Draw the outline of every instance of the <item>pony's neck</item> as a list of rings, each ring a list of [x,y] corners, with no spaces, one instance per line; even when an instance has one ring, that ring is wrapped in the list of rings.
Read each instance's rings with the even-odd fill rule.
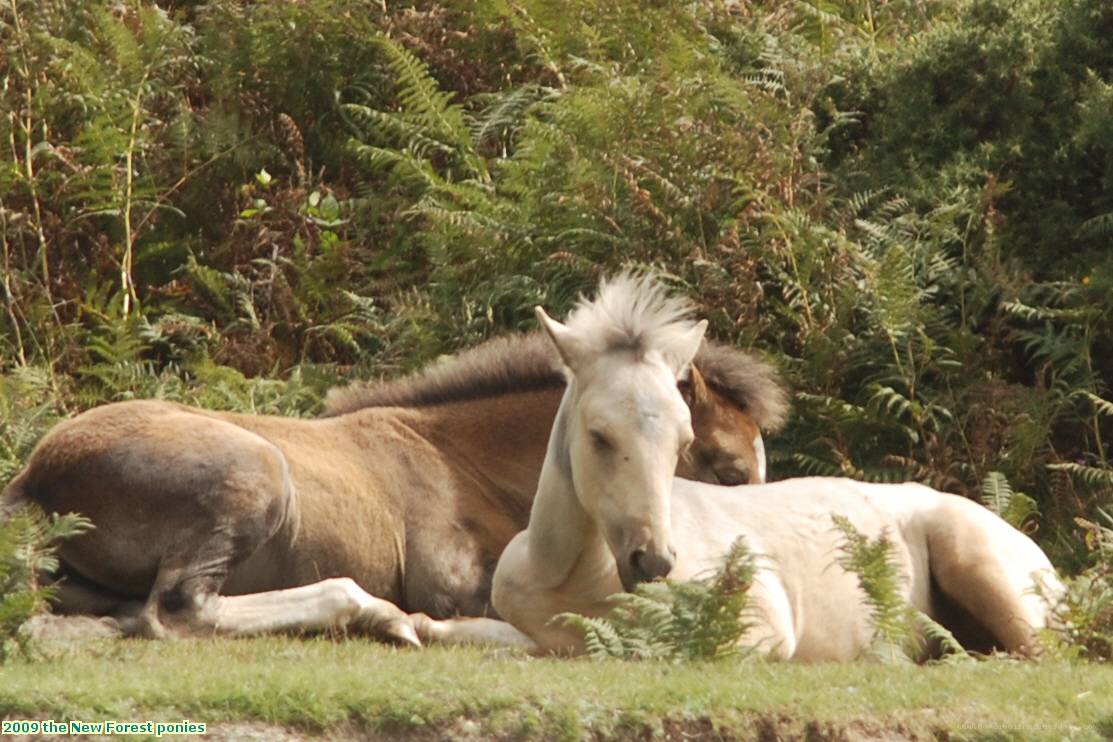
[[[522,514],[516,531],[522,528],[537,486],[552,420],[563,390],[559,387],[440,404],[412,409],[409,416],[411,425],[443,455],[449,458],[456,469],[466,471],[509,512]]]
[[[573,484],[567,434],[569,417],[575,393],[575,381],[568,385],[555,418],[527,530],[529,555],[533,572],[542,587],[554,588],[566,582],[575,568],[591,569],[592,565],[606,570],[610,554],[598,528],[577,497]]]

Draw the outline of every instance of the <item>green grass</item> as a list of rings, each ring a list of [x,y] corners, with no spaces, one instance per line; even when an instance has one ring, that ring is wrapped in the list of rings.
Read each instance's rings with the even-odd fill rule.
[[[36,662],[16,661],[0,668],[0,718],[170,720],[185,718],[208,723],[254,721],[317,732],[351,730],[406,734],[422,730],[434,735],[464,727],[475,734],[573,739],[591,735],[628,737],[681,729],[752,738],[773,728],[778,734],[818,733],[822,738],[846,732],[932,736],[946,731],[954,738],[1103,738],[1113,733],[1113,668],[1107,666],[998,661],[921,667],[866,664],[804,665],[725,662],[702,664],[536,659],[469,649],[398,650],[365,642],[268,638],[251,640],[120,641],[50,650]]]

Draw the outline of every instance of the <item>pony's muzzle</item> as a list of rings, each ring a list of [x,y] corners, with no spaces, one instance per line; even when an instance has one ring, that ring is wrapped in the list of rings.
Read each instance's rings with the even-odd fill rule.
[[[676,557],[675,549],[669,546],[666,550],[650,547],[636,548],[629,552],[625,571],[620,569],[620,575],[625,590],[632,591],[638,584],[667,576],[671,571],[675,563]]]
[[[748,463],[741,457],[716,462],[713,468],[714,473],[719,485],[728,486],[735,486],[749,484],[752,476]]]

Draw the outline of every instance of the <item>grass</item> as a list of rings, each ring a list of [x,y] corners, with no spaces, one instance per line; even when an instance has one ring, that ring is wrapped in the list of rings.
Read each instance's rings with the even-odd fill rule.
[[[823,739],[854,731],[856,735],[934,736],[945,732],[955,739],[1030,738],[1100,739],[1113,733],[1113,667],[1055,662],[1025,663],[1004,660],[923,667],[867,664],[805,665],[724,662],[709,664],[536,659],[471,649],[401,650],[356,640],[266,638],[249,640],[119,641],[50,649],[37,662],[15,661],[0,668],[0,717],[42,719],[192,720],[213,723],[251,721],[315,732],[347,732],[438,736],[466,730],[470,735],[575,739],[590,736],[636,737],[698,732],[745,737],[806,733]]]

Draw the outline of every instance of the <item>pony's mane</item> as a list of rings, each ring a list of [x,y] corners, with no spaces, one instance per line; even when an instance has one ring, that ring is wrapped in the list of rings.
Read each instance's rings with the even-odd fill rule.
[[[444,360],[436,362],[409,376],[394,380],[358,382],[329,390],[321,417],[331,417],[370,407],[388,407],[392,406],[419,407],[484,398],[517,392],[524,392],[563,387],[565,378],[557,353],[550,340],[542,332],[527,334],[517,334],[496,338]]]
[[[321,417],[332,417],[372,407],[419,407],[487,398],[505,394],[564,388],[566,380],[558,354],[543,331],[498,337],[397,380],[361,381],[329,390]],[[591,303],[581,301],[568,321],[589,323],[598,340],[610,347],[633,348],[641,342],[660,343],[660,333],[677,331],[674,321],[686,322],[689,311],[687,303],[666,297],[658,288],[648,296],[634,286],[616,287],[623,295],[619,296],[606,289],[617,282],[611,282],[601,289],[599,299]],[[786,394],[773,367],[746,351],[705,340],[694,361],[708,385],[740,407],[763,429],[775,430],[783,423],[788,407]]]
[[[783,427],[789,411],[789,401],[787,392],[773,366],[748,352],[734,347],[705,340],[693,362],[709,387],[728,398],[746,412],[758,427],[773,433]]]
[[[601,281],[595,300],[581,296],[564,324],[582,341],[601,353],[616,351],[631,351],[638,356],[654,349],[663,349],[692,329],[695,324],[691,318],[694,308],[686,299],[668,295],[664,286],[647,275],[627,272]]]

